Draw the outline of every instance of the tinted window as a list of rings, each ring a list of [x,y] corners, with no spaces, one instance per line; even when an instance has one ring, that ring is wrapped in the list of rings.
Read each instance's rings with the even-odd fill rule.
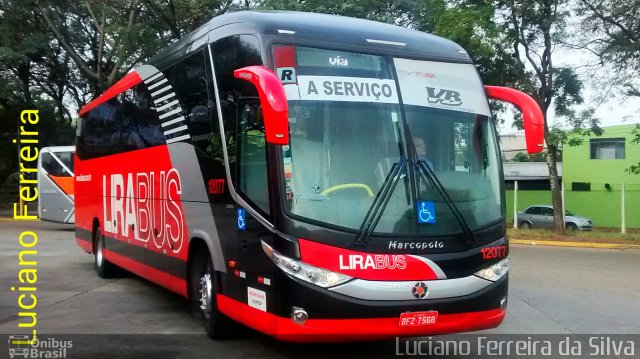
[[[114,98],[98,106],[89,112],[83,119],[81,135],[77,142],[77,146],[76,150],[80,158],[86,159],[109,155],[116,153],[120,151],[120,138],[117,134],[120,128],[121,115],[117,115],[123,105],[118,100]]]
[[[233,182],[236,182],[237,173],[236,166],[236,145],[235,132],[239,101],[243,98],[257,98],[257,90],[247,81],[234,78],[234,70],[247,66],[262,64],[258,40],[254,36],[246,35],[235,35],[216,41],[212,46],[213,57],[220,102],[229,158],[229,164]]]
[[[134,150],[142,149],[164,144],[165,140],[159,118],[155,109],[148,90],[144,84],[140,84],[127,90],[116,97],[90,111],[83,119],[80,136],[77,140],[76,150],[80,159],[89,159]]]
[[[62,163],[73,173],[74,167],[74,152],[57,152],[55,154]]]
[[[192,143],[198,149],[214,157],[215,152],[215,147],[214,143],[219,140],[212,130],[212,119],[217,120],[215,115],[216,113],[215,103],[209,99],[214,97],[209,95],[207,84],[206,58],[203,51],[198,52],[179,62],[169,69],[164,72],[175,91],[181,106],[184,111],[184,116],[187,121]],[[182,123],[177,123],[176,126],[182,125]],[[171,129],[170,125],[167,129]]]
[[[250,35],[235,35],[216,41],[211,48],[213,55],[216,78],[229,160],[229,168],[232,180],[243,197],[254,204],[265,213],[269,214],[268,203],[268,197],[266,155],[265,143],[261,113],[256,101],[258,95],[254,86],[245,80],[235,79],[234,74],[235,70],[243,67],[255,65],[262,65],[262,61],[258,39]]]
[[[238,141],[238,175],[239,191],[245,194],[248,199],[255,204],[266,213],[269,214],[269,202],[267,176],[267,162],[266,145],[263,120],[262,111],[257,100],[250,103],[243,104],[239,112]]]
[[[140,149],[147,148],[163,144],[165,143],[165,139],[162,129],[161,124],[149,91],[145,84],[140,84],[122,93],[121,98],[123,106],[121,113],[122,120],[120,133],[122,136],[121,151]]]
[[[530,207],[524,212],[527,214],[532,214],[537,215],[542,213],[539,212],[541,212],[539,207]]]
[[[51,176],[64,177],[70,177],[73,175],[68,172],[72,170],[72,166],[70,169],[69,164],[74,162],[68,159],[73,156],[73,153],[57,153],[53,154],[48,152],[42,152],[41,155],[41,165],[44,170]],[[68,171],[64,169],[63,164],[67,167]],[[53,157],[58,156],[58,160]]]
[[[572,191],[590,191],[591,189],[591,183],[589,182],[572,182]]]

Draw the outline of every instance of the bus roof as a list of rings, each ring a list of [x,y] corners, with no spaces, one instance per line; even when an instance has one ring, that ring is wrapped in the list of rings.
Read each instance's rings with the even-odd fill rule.
[[[287,11],[238,11],[217,16],[196,30],[185,36],[152,58],[148,63],[161,69],[167,65],[174,63],[197,46],[188,46],[213,31],[220,29],[221,37],[233,34],[246,34],[255,33],[272,36],[274,41],[292,42],[297,44],[333,48],[355,51],[387,53],[404,57],[427,58],[435,60],[471,63],[469,56],[463,48],[454,42],[434,35],[394,25],[356,18],[335,15]],[[230,27],[223,30],[226,25]]]
[[[215,17],[199,28],[183,37],[150,59],[147,63],[161,70],[177,62],[206,43],[235,34],[258,34],[269,37],[269,41],[296,44],[302,46],[313,46],[357,52],[387,54],[407,58],[415,58],[464,63],[473,63],[463,48],[454,42],[441,37],[402,27],[363,19],[334,15],[288,11],[240,11],[228,13]],[[98,97],[80,109],[78,116],[82,117],[92,109],[114,97],[121,92],[139,83],[141,79],[136,72],[132,71]]]

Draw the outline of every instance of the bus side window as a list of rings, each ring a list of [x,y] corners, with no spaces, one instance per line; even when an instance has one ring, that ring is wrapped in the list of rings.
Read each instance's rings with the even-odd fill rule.
[[[137,114],[135,131],[137,135],[144,146],[146,148],[165,144],[165,137],[163,133],[162,126],[153,101],[151,97],[150,93],[145,84],[139,84],[134,89],[133,98],[132,100],[135,104],[137,108]]]
[[[50,153],[46,152],[41,154],[41,159],[42,167],[49,175],[54,176],[64,176],[65,172],[62,167],[53,157]]]
[[[177,96],[184,111],[184,115],[186,119],[191,137],[192,144],[197,148],[211,156],[215,157],[212,149],[211,142],[213,139],[212,122],[211,114],[216,114],[215,104],[209,101],[210,96],[208,92],[206,71],[204,54],[203,50],[200,50],[179,62],[165,72],[166,75],[176,92]]]
[[[267,172],[267,160],[266,145],[263,120],[261,107],[257,101],[253,101],[241,105],[238,115],[238,141],[237,145],[238,157],[238,175],[239,189],[249,200],[255,204],[266,213],[269,214],[269,202]]]
[[[267,180],[266,151],[264,141],[264,134],[254,125],[247,127],[249,122],[257,125],[259,113],[257,100],[259,96],[254,86],[247,81],[235,78],[234,71],[245,66],[262,65],[262,61],[259,42],[254,35],[234,35],[215,41],[211,46],[214,62],[214,67],[218,90],[228,156],[228,164],[233,183],[243,197],[256,205],[258,210],[269,215],[269,206]]]
[[[122,106],[121,102],[114,98],[100,105],[88,112],[86,116],[83,120],[83,125],[82,133],[77,142],[77,150],[78,156],[82,159],[89,159],[119,153],[120,151],[119,141],[115,143],[121,120],[118,112]]]

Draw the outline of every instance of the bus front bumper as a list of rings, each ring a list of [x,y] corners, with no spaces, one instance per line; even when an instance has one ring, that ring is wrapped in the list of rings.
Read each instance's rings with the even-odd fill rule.
[[[506,302],[508,290],[508,274],[490,286],[470,295],[439,300],[389,301],[365,301],[334,293],[328,294],[319,288],[296,281],[289,280],[284,288],[280,286],[279,297],[276,313],[260,310],[224,295],[217,295],[218,308],[225,315],[252,328],[281,340],[295,342],[330,342],[374,340],[416,336],[447,334],[496,328],[503,320],[506,314]],[[407,312],[420,312],[423,311],[438,311],[438,317],[435,324],[419,326],[400,326],[400,314]],[[302,308],[308,315],[308,319],[302,323],[292,320],[292,308]]]

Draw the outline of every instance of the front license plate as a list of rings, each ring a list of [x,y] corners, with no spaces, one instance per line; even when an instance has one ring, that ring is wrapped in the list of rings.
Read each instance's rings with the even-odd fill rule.
[[[436,324],[438,317],[438,311],[428,311],[424,312],[409,312],[400,314],[399,327],[425,326],[432,325]]]

